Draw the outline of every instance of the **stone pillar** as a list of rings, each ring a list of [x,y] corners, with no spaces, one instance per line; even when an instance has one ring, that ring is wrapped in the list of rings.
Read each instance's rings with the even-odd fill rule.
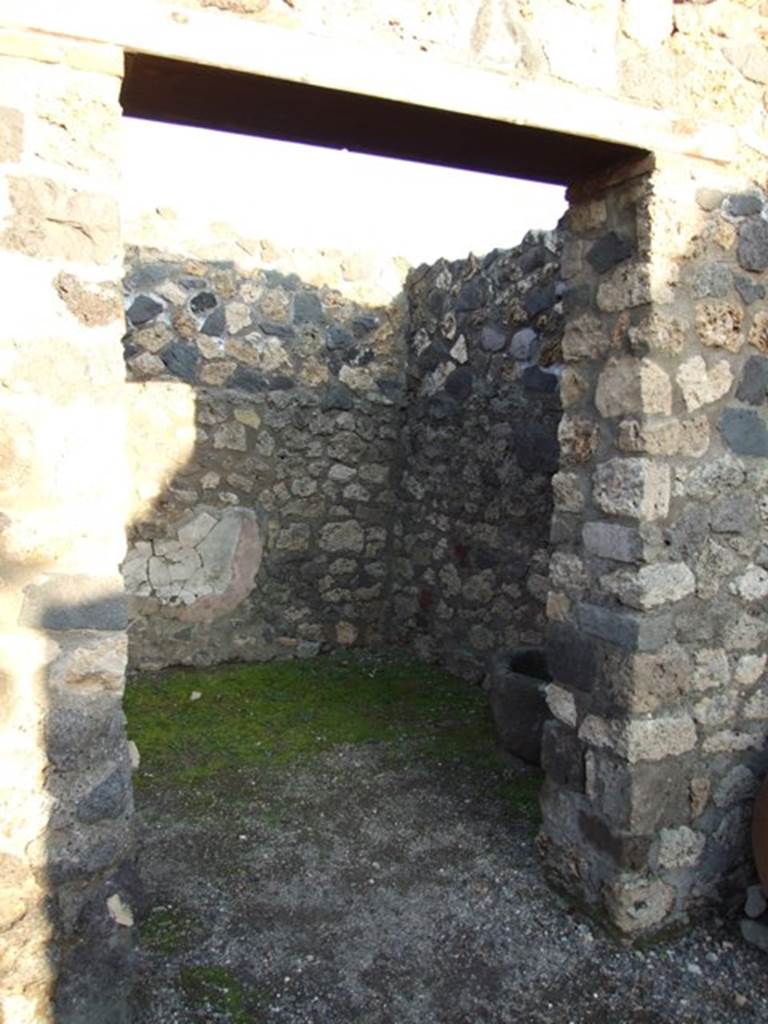
[[[132,938],[128,871],[131,805],[130,760],[121,706],[126,648],[126,618],[118,567],[124,552],[126,473],[124,467],[124,373],[120,340],[123,329],[119,287],[122,269],[117,182],[122,54],[114,48],[81,44],[36,34],[0,30],[0,264],[6,289],[0,343],[0,813],[0,1019],[16,1024],[123,1022],[127,956]]]
[[[764,193],[744,181],[711,188],[713,172],[691,164],[670,166],[572,196],[563,267],[567,285],[560,471],[554,479],[555,505],[549,603],[550,705],[556,720],[546,728],[544,762],[547,775],[541,844],[551,879],[579,902],[600,910],[620,932],[633,936],[684,924],[695,910],[742,882],[749,865],[748,819],[757,777],[765,772],[768,557],[768,437],[766,397],[768,382],[768,231]]]

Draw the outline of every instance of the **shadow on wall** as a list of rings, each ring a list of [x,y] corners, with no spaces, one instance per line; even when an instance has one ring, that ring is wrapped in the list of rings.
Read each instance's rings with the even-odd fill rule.
[[[497,402],[490,446],[472,464],[497,466],[496,475],[462,479],[461,492],[499,520],[508,506],[496,498],[517,475],[505,476],[519,433],[499,429],[518,408],[507,400],[525,385],[557,299],[534,313],[521,300],[534,286],[500,254],[428,268],[412,275],[404,292],[386,302],[354,301],[339,290],[275,268],[239,270],[233,261],[175,259],[161,253],[128,253],[128,332],[125,338],[133,489],[127,519],[132,525],[123,579],[47,573],[43,583],[26,586],[21,626],[40,648],[28,653],[30,722],[39,721],[38,706],[45,704],[45,750],[31,770],[45,774],[46,794],[39,807],[39,836],[26,852],[37,866],[37,911],[28,910],[22,927],[57,938],[33,972],[40,980],[40,1000],[47,1000],[46,973],[57,973],[56,1024],[126,1024],[135,913],[143,907],[140,887],[131,867],[132,770],[136,753],[126,741],[122,704],[128,623],[134,668],[309,655],[336,645],[411,639],[425,630],[421,592],[430,570],[415,553],[427,546],[436,572],[443,557],[462,586],[440,599],[454,602],[453,634],[461,639],[485,599],[477,589],[480,551],[502,581],[509,536],[502,531],[456,561],[456,546],[449,545],[455,514],[452,450],[461,431],[483,444],[487,409]],[[420,286],[431,312],[414,332],[410,329],[408,289]],[[445,445],[436,459],[427,445],[412,443],[421,428],[407,419],[409,401],[431,435],[429,445]],[[427,458],[437,468],[422,502],[412,491]],[[418,578],[392,572],[396,561],[418,565]],[[506,379],[503,402],[493,389],[498,372]],[[390,616],[396,586],[399,616],[393,632]],[[448,483],[451,494],[446,504],[438,492]]]
[[[124,569],[131,610],[131,663],[134,668],[312,655],[333,645],[384,641],[388,592],[388,561],[394,514],[394,470],[403,396],[404,303],[401,297],[388,305],[372,306],[346,299],[338,289],[305,283],[296,275],[272,269],[240,272],[232,262],[177,261],[159,253],[129,252],[127,361],[131,383],[129,445],[135,489],[129,550]]]

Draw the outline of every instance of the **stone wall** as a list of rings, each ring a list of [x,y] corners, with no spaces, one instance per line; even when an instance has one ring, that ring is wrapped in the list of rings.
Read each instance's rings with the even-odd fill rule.
[[[543,646],[552,504],[551,478],[558,466],[559,381],[562,308],[559,274],[560,240],[556,233],[530,232],[518,248],[451,263],[445,261],[413,271],[408,279],[409,321],[406,407],[402,432],[393,571],[393,638],[413,645],[421,656],[438,659],[469,678],[480,679],[491,655],[518,645]]]
[[[0,265],[18,299],[4,318],[0,368],[0,704],[0,1020],[17,1024],[116,1024],[125,1020],[124,1000],[129,983],[135,886],[130,869],[132,834],[131,762],[121,705],[126,653],[126,618],[120,573],[128,484],[125,454],[124,369],[120,353],[122,256],[117,180],[122,54],[118,49],[35,35],[0,33],[0,164]]]
[[[138,668],[310,655],[336,644],[382,642],[388,602],[388,568],[394,496],[392,477],[403,388],[403,302],[383,290],[382,279],[397,280],[396,267],[336,254],[316,256],[304,279],[285,267],[303,265],[298,254],[238,239],[239,261],[224,259],[221,243],[215,260],[177,258],[147,249],[130,249],[125,280],[128,332],[124,340],[129,376],[134,503],[129,549],[124,568],[130,604],[131,664]]]
[[[623,933],[642,933],[684,921],[698,908],[743,884],[750,869],[749,826],[751,799],[766,768],[768,540],[768,317],[765,304],[768,262],[765,195],[757,187],[729,194],[714,186],[711,171],[693,179],[688,170],[673,165],[606,191],[573,196],[563,260],[568,321],[563,341],[561,468],[554,480],[555,506],[549,601],[550,704],[556,719],[545,731],[544,763],[547,773],[542,844],[550,870],[559,885],[604,910]]]

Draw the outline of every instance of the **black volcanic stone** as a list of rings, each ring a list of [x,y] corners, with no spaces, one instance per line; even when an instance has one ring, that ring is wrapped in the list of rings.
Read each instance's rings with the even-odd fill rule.
[[[528,367],[523,371],[522,380],[524,387],[530,390],[547,393],[553,393],[557,391],[558,387],[558,379],[556,375],[545,371],[538,366],[533,365]]]
[[[163,306],[155,300],[148,296],[142,295],[138,295],[135,299],[127,311],[126,315],[131,324],[138,326],[148,323],[163,311]]]
[[[181,379],[191,383],[195,382],[199,355],[197,349],[192,345],[185,342],[175,341],[161,352],[162,361],[170,372]]]
[[[224,310],[220,307],[215,309],[206,319],[202,325],[201,332],[209,336],[218,336],[224,333],[226,326]]]
[[[605,273],[617,264],[628,258],[633,252],[632,243],[612,230],[596,242],[591,248],[587,255],[587,259],[591,266],[599,273]]]
[[[768,267],[768,223],[760,217],[753,217],[741,224],[737,249],[738,262],[743,269],[750,271],[760,272]]]
[[[726,200],[726,208],[731,215],[739,217],[743,217],[752,216],[761,212],[762,208],[762,201],[758,195],[747,193],[736,193],[728,196]]]
[[[768,430],[764,421],[756,411],[744,409],[729,408],[723,411],[720,421],[720,430],[728,446],[737,454],[768,457]]]
[[[447,379],[445,385],[445,390],[449,396],[457,401],[464,401],[471,395],[473,388],[473,375],[471,370],[467,367],[459,367],[450,374]]]
[[[734,277],[734,283],[736,290],[744,303],[749,306],[756,301],[764,299],[766,295],[766,291],[765,287],[742,276],[738,275]]]
[[[557,296],[554,281],[545,285],[536,286],[527,292],[523,300],[523,306],[527,313],[532,317],[554,305]]]
[[[761,356],[751,356],[747,361],[744,366],[740,383],[736,393],[736,398],[751,405],[761,405],[765,402],[768,389],[768,359]]]
[[[195,295],[190,302],[190,309],[197,314],[201,314],[216,307],[217,300],[214,294],[210,292],[203,291]]]

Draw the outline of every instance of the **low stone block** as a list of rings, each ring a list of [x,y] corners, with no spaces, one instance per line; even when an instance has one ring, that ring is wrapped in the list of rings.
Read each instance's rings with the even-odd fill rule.
[[[670,415],[672,403],[672,392],[670,379],[665,371],[648,359],[615,358],[608,361],[598,380],[595,403],[602,416],[610,417],[634,413]]]
[[[623,879],[605,887],[606,908],[615,925],[625,934],[629,935],[648,931],[663,924],[674,907],[674,889],[662,882],[642,878],[635,881]]]
[[[637,570],[622,570],[601,578],[601,583],[607,592],[616,596],[621,603],[639,610],[648,610],[665,604],[677,602],[694,593],[696,582],[694,575],[685,563],[661,563],[663,564],[644,566]]]
[[[619,829],[639,834],[653,834],[663,827],[678,827],[689,820],[690,814],[689,794],[686,782],[686,766],[675,761],[646,762],[630,765],[604,750],[592,750],[586,756],[586,790],[597,811]]]
[[[684,825],[676,828],[665,828],[660,831],[656,849],[656,857],[660,868],[667,870],[672,870],[685,867],[691,867],[699,861],[703,853],[706,842],[706,835]]]
[[[625,612],[580,602],[578,606],[578,620],[584,632],[629,650],[656,651],[670,639],[673,631],[673,621],[669,615],[650,615]]]
[[[597,505],[607,514],[650,520],[667,517],[669,507],[671,483],[669,466],[642,458],[632,459],[614,458],[598,466],[594,475],[593,497]]]

